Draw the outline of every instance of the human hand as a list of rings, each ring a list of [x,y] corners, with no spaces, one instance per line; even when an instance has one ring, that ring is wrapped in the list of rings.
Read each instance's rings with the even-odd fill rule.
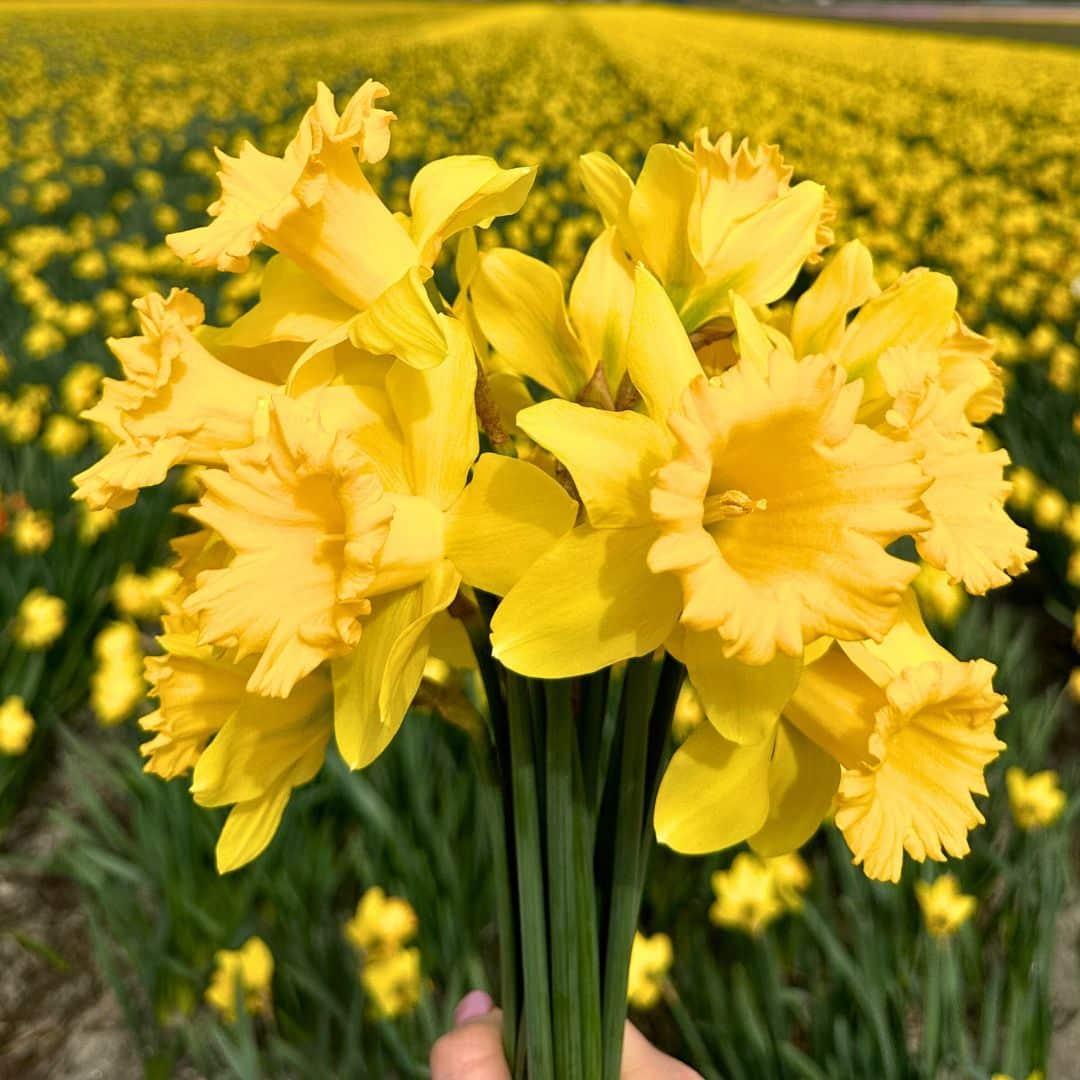
[[[502,1042],[502,1013],[494,1005],[489,995],[482,991],[473,991],[462,999],[454,1013],[454,1028],[435,1043],[430,1054],[431,1080],[510,1080],[511,1075],[504,1056]],[[628,1021],[624,1033],[624,1047],[621,1080],[701,1080],[700,1075],[689,1067],[656,1049]]]

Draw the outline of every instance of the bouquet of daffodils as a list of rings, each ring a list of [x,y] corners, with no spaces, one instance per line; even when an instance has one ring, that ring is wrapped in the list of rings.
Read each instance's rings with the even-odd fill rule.
[[[976,595],[1006,583],[1034,557],[1004,509],[1007,458],[977,427],[1004,407],[992,345],[961,322],[951,279],[921,268],[880,289],[866,248],[854,240],[823,261],[834,213],[822,186],[793,178],[778,149],[696,134],[692,146],[652,146],[636,181],[605,154],[585,155],[580,178],[604,220],[568,295],[554,269],[516,250],[478,246],[476,230],[522,207],[536,173],[475,155],[441,158],[415,173],[406,217],[385,207],[363,171],[389,153],[393,114],[378,105],[389,91],[369,80],[340,112],[323,84],[281,158],[246,145],[235,159],[219,152],[221,192],[206,226],[169,236],[170,248],[193,266],[243,272],[256,245],[272,247],[257,303],[229,327],[203,326],[203,305],[184,289],[137,300],[141,334],[109,343],[125,373],[88,414],[115,438],[106,456],[77,477],[77,497],[94,509],[126,507],[177,464],[201,465],[201,497],[186,513],[196,527],[175,542],[179,589],[168,604],[160,653],[146,661],[159,709],[145,719],[147,768],[166,778],[189,772],[198,804],[231,807],[216,852],[222,873],[254,859],[272,839],[292,791],[318,773],[332,738],[347,765],[362,770],[388,747],[437,659],[478,671],[476,768],[489,810],[507,1059],[529,1079],[618,1077],[630,954],[652,838],[691,855],[745,842],[769,857],[798,848],[830,813],[868,876],[896,881],[904,860],[965,855],[1004,705],[987,661],[958,661],[928,635],[911,588],[918,556]],[[707,719],[673,750],[671,719],[684,679],[694,686]],[[436,290],[432,270],[453,238],[457,292],[451,303]],[[818,273],[792,306],[771,310],[808,266]]]

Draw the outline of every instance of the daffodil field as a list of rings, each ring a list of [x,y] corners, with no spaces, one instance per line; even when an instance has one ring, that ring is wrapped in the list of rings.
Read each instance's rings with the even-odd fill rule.
[[[0,1063],[0,1076],[421,1077],[463,994],[481,987],[503,1001],[489,791],[476,751],[494,695],[468,619],[481,612],[507,669],[600,695],[597,755],[615,720],[608,685],[671,690],[672,739],[647,749],[652,767],[673,758],[655,799],[666,830],[651,856],[623,1000],[647,1037],[709,1079],[1067,1078],[1080,1056],[1080,967],[1073,831],[1080,807],[1080,50],[1057,46],[664,7],[405,4],[0,6]],[[994,372],[961,406],[972,493],[954,476],[950,506],[927,504],[931,541],[898,510],[920,497],[918,469],[869,428],[845,475],[878,465],[884,479],[850,495],[882,504],[864,594],[900,596],[919,563],[903,616],[925,648],[919,606],[981,722],[979,745],[920,752],[924,775],[973,769],[974,819],[925,795],[926,831],[887,844],[850,810],[852,765],[822,731],[856,664],[829,639],[882,637],[891,625],[847,608],[808,627],[749,618],[726,639],[749,671],[806,648],[806,667],[777,739],[807,744],[837,775],[798,852],[780,852],[768,803],[727,849],[693,822],[684,792],[701,782],[695,740],[718,723],[690,639],[702,622],[679,487],[719,437],[702,375],[724,370],[729,393],[764,394],[739,367],[783,344],[769,384],[822,401],[820,425],[836,443],[851,385],[829,393],[830,354],[853,356],[858,318],[913,282],[944,282],[955,384]],[[390,312],[366,295],[345,307],[355,348],[394,362],[402,415],[425,382],[432,345],[488,360],[486,450],[512,443],[521,462],[446,442],[462,468],[437,509],[415,475],[392,512],[448,539],[443,563],[372,585],[374,555],[350,548],[356,580],[376,598],[407,587],[444,592],[404,701],[393,677],[366,689],[383,729],[334,739],[324,715],[275,789],[226,776],[223,721],[201,727],[189,665],[249,634],[214,584],[236,569],[177,506],[240,552],[265,501],[295,498],[312,471],[346,477],[369,537],[394,538],[378,481],[305,432],[300,398],[330,352],[296,348],[320,334],[271,336],[255,368],[245,336],[267,328],[257,303],[290,288],[310,325],[330,326],[341,305],[240,235],[240,214],[215,177],[254,159],[288,162],[309,117],[388,206],[386,230],[412,219],[407,278],[432,318],[401,353]],[[623,527],[607,471],[576,459],[564,431],[606,408],[646,431],[661,391],[611,356],[609,326],[587,325],[577,287],[602,235],[624,243],[632,302],[681,315],[694,374],[676,458],[657,470],[651,505],[661,535],[649,557],[683,585],[682,652],[653,679],[634,657],[665,639],[575,669],[573,626],[538,659],[521,627],[539,605],[495,559],[475,556],[469,509],[509,470],[553,537],[570,532],[578,505]],[[703,160],[723,160],[748,189],[775,170],[779,195],[820,192],[808,246],[782,287],[746,301],[677,295],[612,207],[617,177],[637,177],[654,143],[684,144]],[[317,637],[262,641],[235,692],[257,716],[325,710],[348,640],[338,595]],[[118,415],[137,417],[150,354],[164,343],[212,362],[186,391],[225,450],[228,471],[192,452],[200,427],[152,429],[153,454],[128,442]],[[278,534],[253,621],[276,625],[305,616],[295,529]],[[417,171],[448,154],[493,157],[480,197],[423,232],[440,192]],[[911,387],[908,353],[866,380],[877,427],[916,430],[926,404]],[[697,526],[782,512],[734,483],[697,506]],[[553,267],[549,292],[516,324],[508,317],[527,272],[520,251]],[[1024,533],[978,501],[1002,447],[1012,463],[992,491]],[[896,711],[911,667],[861,679]],[[108,1015],[112,1042],[88,1044],[79,1017]],[[940,299],[930,293],[892,316],[894,336]],[[819,310],[843,277],[851,299],[829,322]],[[233,752],[255,776],[268,759],[237,736]],[[250,398],[244,437],[235,440],[227,409]],[[248,443],[258,436],[274,446],[274,480]],[[587,353],[600,380],[566,375]],[[206,412],[202,392],[217,379],[222,409]],[[547,354],[543,326],[553,310],[560,327]],[[183,620],[191,609],[204,619],[198,644]],[[769,776],[771,798],[783,804],[784,777]],[[739,753],[754,741],[718,726]],[[288,251],[261,219],[264,243]],[[506,596],[491,619],[483,596]]]

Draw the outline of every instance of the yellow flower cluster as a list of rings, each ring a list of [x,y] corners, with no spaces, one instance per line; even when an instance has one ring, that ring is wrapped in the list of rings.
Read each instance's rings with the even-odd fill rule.
[[[273,249],[254,304],[227,327],[207,327],[202,304],[182,288],[137,299],[138,334],[109,341],[126,378],[109,381],[85,416],[112,433],[109,453],[76,477],[76,497],[95,510],[125,508],[176,465],[199,466],[199,499],[187,512],[200,529],[180,540],[165,602],[164,655],[146,661],[159,709],[146,719],[148,769],[170,777],[194,767],[192,791],[199,804],[233,806],[217,849],[223,871],[253,859],[272,838],[292,790],[316,774],[332,732],[348,765],[367,766],[391,741],[420,685],[440,619],[463,588],[504,597],[492,621],[493,655],[510,670],[541,679],[579,676],[663,648],[685,665],[706,717],[676,752],[660,787],[655,820],[660,840],[683,852],[711,851],[747,840],[766,857],[795,850],[836,800],[836,822],[870,877],[896,880],[905,851],[916,860],[965,854],[986,766],[1002,749],[993,727],[1004,706],[986,661],[958,662],[927,634],[911,584],[917,568],[887,550],[903,536],[954,586],[979,594],[1005,584],[1033,558],[1025,533],[1005,515],[1007,452],[987,448],[978,426],[1002,410],[1004,390],[992,343],[964,325],[951,278],[918,268],[881,287],[867,247],[855,240],[822,257],[833,240],[834,205],[819,183],[795,180],[779,149],[698,131],[690,146],[653,145],[636,180],[603,152],[583,156],[579,175],[602,223],[568,292],[551,266],[513,249],[477,243],[478,231],[525,206],[536,170],[467,154],[421,166],[408,188],[408,212],[391,213],[370,180],[392,145],[386,87],[369,79],[342,107],[323,83],[280,156],[247,145],[219,156],[221,193],[206,225],[169,235],[167,244],[190,265],[244,276],[259,245]],[[446,242],[456,237],[457,299],[446,302],[432,273]],[[821,269],[793,306],[778,304],[807,265]],[[151,608],[116,591],[119,609],[141,617]]]
[[[362,955],[361,982],[372,1003],[374,1012],[380,1017],[392,1019],[411,1012],[419,1002],[422,990],[420,949],[406,945],[417,933],[418,919],[410,904],[401,897],[388,897],[382,888],[375,886],[368,889],[359,900],[354,915],[345,926],[345,937]]]
[[[761,934],[769,924],[787,912],[797,912],[802,906],[801,894],[809,887],[811,877],[809,869],[797,854],[791,853],[779,857],[764,859],[750,852],[743,852],[736,856],[728,870],[715,872],[710,879],[715,899],[709,910],[709,918],[715,925],[739,929],[754,936]]]
[[[237,1017],[237,1003],[249,1014],[269,1017],[272,1008],[271,987],[274,970],[274,959],[268,947],[259,937],[250,937],[238,950],[219,950],[215,955],[215,969],[204,995],[204,1000],[228,1022],[233,1023]]]

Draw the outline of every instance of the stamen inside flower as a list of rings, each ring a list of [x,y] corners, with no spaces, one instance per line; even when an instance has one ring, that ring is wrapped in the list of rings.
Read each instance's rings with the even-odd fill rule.
[[[703,520],[706,525],[713,524],[726,519],[741,517],[756,511],[763,511],[767,509],[767,499],[752,500],[745,492],[734,489],[730,489],[720,493],[707,495],[704,501],[704,511]]]

